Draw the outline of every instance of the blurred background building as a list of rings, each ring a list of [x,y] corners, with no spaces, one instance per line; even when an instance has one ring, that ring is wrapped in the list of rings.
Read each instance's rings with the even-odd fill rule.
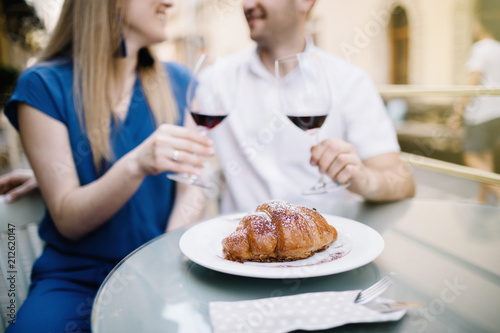
[[[472,42],[473,16],[473,0],[318,0],[310,19],[309,30],[318,45],[329,52],[358,65],[366,70],[378,84],[406,84],[451,85],[463,83],[465,78],[464,65]],[[178,2],[172,13],[168,29],[171,38],[166,53],[168,57],[190,64],[194,62],[191,56],[201,49],[217,54],[223,55],[251,45],[240,0],[184,0]]]
[[[449,130],[445,125],[446,119],[459,95],[451,93],[432,93],[466,84],[467,76],[465,65],[473,41],[474,17],[474,0],[318,0],[309,20],[308,29],[316,44],[327,51],[359,66],[369,73],[379,89],[397,129],[402,150],[416,154],[462,164],[461,146],[462,132]],[[179,61],[192,69],[202,51],[221,56],[249,47],[253,47],[243,13],[241,0],[174,0],[174,6],[169,12],[167,29],[169,41],[157,47],[161,59]],[[21,70],[32,62],[33,57],[45,41],[55,22],[63,0],[0,0],[0,69],[10,73]],[[9,126],[3,119],[0,123],[2,128],[0,136],[0,171],[24,165],[23,159],[11,135],[6,135]],[[431,93],[427,94],[395,93],[395,87],[401,89],[401,85],[412,87],[423,87]],[[3,89],[0,93],[5,95],[13,81],[2,77]]]
[[[309,31],[318,46],[361,67],[369,73],[382,92],[384,87],[391,84],[428,86],[434,88],[446,87],[465,84],[467,79],[465,65],[473,39],[474,18],[473,9],[474,0],[350,0],[318,0],[309,21]],[[160,49],[166,59],[174,59],[193,67],[199,53],[205,51],[221,56],[252,45],[244,17],[240,0],[186,0],[178,3],[172,15],[168,29],[171,40]],[[399,98],[395,95],[383,95],[398,129],[401,146],[405,150],[461,164],[461,132],[449,130],[444,124],[453,104],[457,97],[445,94],[439,95]]]

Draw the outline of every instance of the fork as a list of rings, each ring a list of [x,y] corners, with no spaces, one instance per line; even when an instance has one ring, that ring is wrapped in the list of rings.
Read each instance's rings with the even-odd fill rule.
[[[393,283],[392,277],[388,276],[382,277],[382,279],[371,286],[361,291],[356,298],[354,302],[358,304],[365,304],[370,302],[375,299],[388,289]]]

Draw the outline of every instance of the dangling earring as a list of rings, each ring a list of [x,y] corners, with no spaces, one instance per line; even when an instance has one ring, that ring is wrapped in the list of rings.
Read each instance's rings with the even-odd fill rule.
[[[126,58],[127,56],[127,52],[125,40],[124,36],[121,30],[120,32],[120,57],[122,58]]]
[[[123,30],[121,22],[121,18],[120,15],[118,15],[117,20],[118,21],[120,25],[119,29],[120,39],[119,55],[121,58],[125,58],[127,57],[127,53],[125,37],[124,38]]]

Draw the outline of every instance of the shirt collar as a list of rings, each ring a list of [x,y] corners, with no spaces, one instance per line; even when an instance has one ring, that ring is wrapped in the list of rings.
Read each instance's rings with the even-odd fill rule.
[[[249,64],[249,68],[252,73],[259,77],[270,80],[274,80],[274,74],[270,73],[266,68],[262,62],[258,54],[257,50],[257,46],[256,46],[251,54]],[[315,51],[316,47],[313,40],[311,36],[305,35],[306,44],[304,52],[310,52]]]
[[[314,43],[313,39],[310,35],[306,35],[305,37],[306,41],[306,46],[304,52],[311,52],[315,50],[316,48],[315,44]]]
[[[262,62],[258,54],[257,49],[257,45],[252,52],[250,57],[249,68],[252,73],[258,77],[269,80],[274,80],[274,75],[268,71]]]

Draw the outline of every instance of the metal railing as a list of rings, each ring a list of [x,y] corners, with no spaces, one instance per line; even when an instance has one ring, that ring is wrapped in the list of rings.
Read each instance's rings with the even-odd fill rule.
[[[500,86],[494,86],[489,87],[481,86],[435,86],[413,85],[378,85],[380,95],[387,98],[425,96],[432,96],[443,95],[455,97],[468,96],[500,96]],[[419,155],[401,152],[401,158],[409,165],[462,178],[485,184],[500,186],[500,174],[494,173],[431,158]]]
[[[415,85],[379,85],[378,88],[380,95],[384,97],[410,97],[417,96],[444,95],[456,97],[457,96],[481,96],[490,95],[495,96],[500,95],[500,87],[496,86],[489,87],[483,86],[437,86]]]
[[[411,166],[417,167],[458,177],[474,181],[485,184],[500,186],[500,175],[495,173],[485,171],[473,168],[452,163],[430,158],[424,156],[401,152],[400,155],[401,159],[406,163]]]

